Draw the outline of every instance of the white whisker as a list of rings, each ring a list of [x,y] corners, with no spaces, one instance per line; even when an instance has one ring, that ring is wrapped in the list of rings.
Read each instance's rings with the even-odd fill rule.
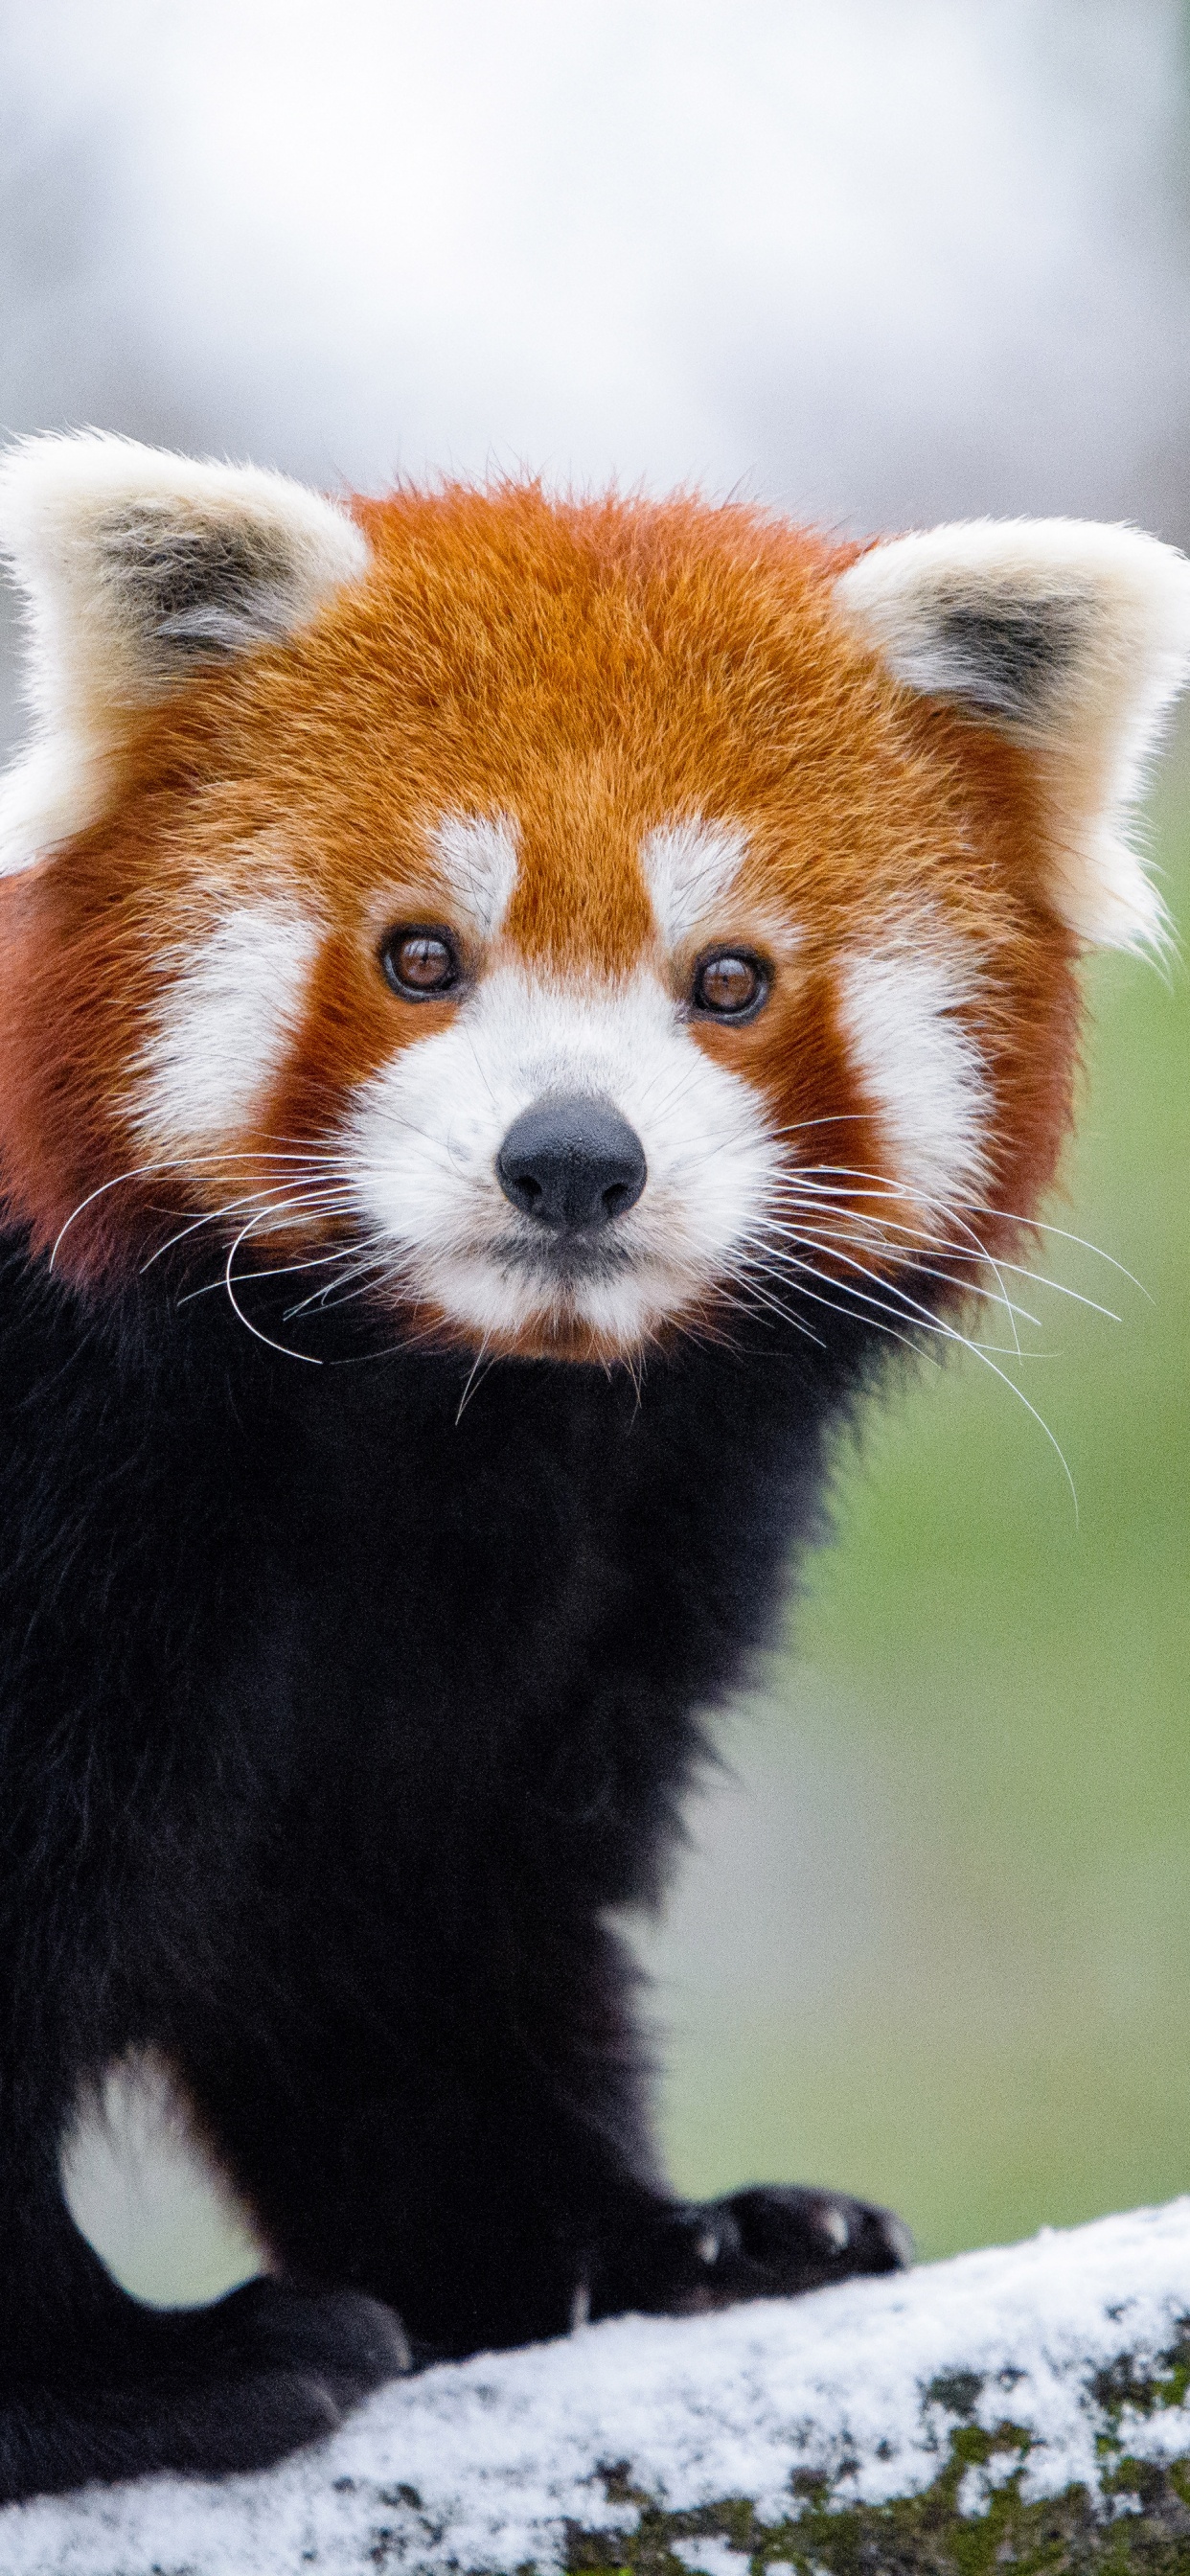
[[[490,1336],[485,1334],[470,1370],[461,1394],[455,1418],[455,1427],[457,1428],[465,1408],[474,1388],[481,1382],[482,1377],[486,1372],[484,1364],[489,1344]]]

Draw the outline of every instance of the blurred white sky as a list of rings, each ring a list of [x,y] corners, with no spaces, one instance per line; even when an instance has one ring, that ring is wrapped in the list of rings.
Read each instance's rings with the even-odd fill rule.
[[[740,488],[803,514],[859,528],[987,509],[1078,509],[1188,529],[1183,428],[1190,414],[1190,198],[1184,161],[1189,80],[1177,0],[411,0],[156,0],[11,0],[1,20],[10,277],[0,413],[9,428],[88,419],[282,461],[319,479],[381,484],[397,470],[529,465],[557,479]]]

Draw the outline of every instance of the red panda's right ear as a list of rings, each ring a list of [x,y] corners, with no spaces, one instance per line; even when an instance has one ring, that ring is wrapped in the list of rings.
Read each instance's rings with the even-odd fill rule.
[[[835,600],[901,685],[1011,739],[1032,763],[1050,810],[1047,895],[1055,910],[1085,943],[1137,947],[1161,943],[1164,931],[1160,900],[1126,834],[1127,817],[1167,710],[1190,673],[1190,564],[1172,548],[1131,528],[1065,520],[962,523],[877,543],[858,557],[836,583]]]
[[[364,536],[343,508],[274,472],[182,458],[103,433],[25,440],[0,461],[0,545],[25,600],[29,647],[27,690],[36,727],[32,746],[0,791],[0,875],[23,867],[96,818],[105,804],[109,750],[132,710],[160,698],[197,668],[280,637],[312,619],[327,594],[366,572],[370,553]]]

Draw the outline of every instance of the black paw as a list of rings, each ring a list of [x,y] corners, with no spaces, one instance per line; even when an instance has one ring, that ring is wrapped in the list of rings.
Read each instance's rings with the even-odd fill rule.
[[[92,2351],[74,2383],[59,2366],[52,2387],[18,2388],[0,2402],[0,2500],[166,2471],[204,2476],[263,2468],[336,2429],[352,2405],[409,2367],[409,2349],[399,2318],[379,2302],[355,2293],[309,2294],[270,2280],[258,2280],[205,2309],[156,2313],[126,2304],[108,2347]]]
[[[175,2314],[161,2321],[179,2330],[180,2354],[188,2377],[199,2367],[228,2379],[244,2373],[289,2374],[322,2392],[338,2414],[410,2367],[410,2349],[401,2321],[393,2310],[365,2294],[344,2291],[306,2292],[270,2279],[257,2279],[205,2309]]]
[[[792,2186],[756,2186],[705,2206],[697,2215],[701,2223],[699,2249],[711,2274],[722,2264],[726,2277],[741,2284],[726,2291],[729,2298],[792,2294],[857,2275],[885,2273],[907,2267],[914,2251],[909,2231],[893,2213],[837,2193]],[[713,2251],[711,2239],[721,2232],[720,2252]]]
[[[592,2283],[591,2314],[603,2315],[624,2312],[691,2314],[756,2298],[795,2295],[858,2275],[884,2273],[907,2267],[913,2252],[910,2233],[892,2213],[836,2193],[791,2186],[757,2186],[705,2204],[680,2204],[636,2229],[608,2251]]]

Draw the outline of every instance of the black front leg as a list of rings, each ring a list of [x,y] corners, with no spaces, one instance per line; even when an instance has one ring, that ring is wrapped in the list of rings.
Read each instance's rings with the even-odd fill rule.
[[[910,2258],[908,2234],[891,2214],[819,2189],[751,2188],[710,2204],[682,2204],[665,2188],[648,2140],[644,2080],[627,2009],[634,1974],[612,1933],[589,1924],[558,1979],[561,1943],[511,1992],[477,1991],[461,2006],[402,2011],[390,1989],[365,2023],[346,2017],[274,2031],[268,2051],[234,2045],[231,1997],[210,2028],[210,2046],[187,2049],[185,2077],[286,2274],[305,2284],[359,2290],[400,2312],[417,2358],[445,2357],[555,2337],[583,2319],[633,2311],[680,2314],[758,2297],[794,2294],[857,2274],[894,2270]]]
[[[333,2020],[273,2027],[267,2047],[240,2043],[229,2004],[203,2037],[191,2028],[180,2072],[285,2277],[312,2287],[351,2288],[398,2310],[417,2360],[449,2358],[556,2337],[574,2325],[606,2247],[645,2232],[670,2209],[652,2166],[639,2100],[640,2084],[628,2036],[607,2028],[607,1991],[600,1992],[596,2043],[591,2008],[528,2024],[522,2008],[480,1990],[463,2008],[412,2013],[387,1995],[365,2023],[341,2010]]]

